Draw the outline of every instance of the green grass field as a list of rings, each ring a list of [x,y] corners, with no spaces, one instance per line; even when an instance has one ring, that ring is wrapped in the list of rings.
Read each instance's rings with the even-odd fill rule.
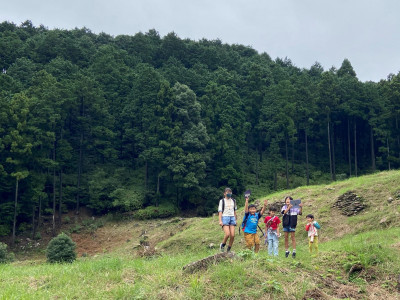
[[[400,201],[397,196],[400,189],[400,172],[392,171],[347,180],[328,185],[303,187],[266,196],[270,203],[282,200],[283,196],[289,194],[304,200],[304,214],[313,213],[322,227],[320,233],[320,253],[318,257],[311,257],[308,252],[307,236],[304,228],[305,218],[300,218],[297,235],[297,258],[284,258],[284,240],[280,239],[280,255],[276,258],[269,257],[264,245],[257,256],[244,248],[243,235],[236,235],[233,249],[237,258],[210,265],[207,269],[200,270],[194,273],[186,273],[181,269],[187,264],[218,252],[217,246],[221,241],[223,234],[219,226],[217,217],[143,221],[106,222],[102,230],[111,230],[120,234],[128,232],[132,238],[113,250],[78,258],[73,264],[47,264],[43,255],[39,258],[19,260],[9,264],[0,264],[0,299],[399,299],[400,295],[397,280],[400,274]],[[358,215],[347,218],[331,207],[338,197],[349,189],[363,196],[368,204],[367,208]],[[139,233],[146,228],[152,250],[151,255],[143,255],[140,247],[135,247],[141,238]],[[239,218],[243,217],[243,210],[239,210]],[[386,200],[390,197],[395,199],[390,203]],[[216,247],[210,249],[210,244]]]

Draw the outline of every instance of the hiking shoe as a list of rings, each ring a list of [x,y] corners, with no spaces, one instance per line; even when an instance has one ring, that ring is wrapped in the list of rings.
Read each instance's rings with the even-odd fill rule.
[[[286,251],[285,254],[286,259],[289,255],[291,253],[289,252],[291,251]]]
[[[296,252],[293,252],[292,255],[293,258],[297,257],[296,256]]]
[[[231,251],[231,247],[229,245],[227,248],[227,252],[230,252]]]
[[[224,252],[224,250],[225,244],[222,244],[221,242],[220,247],[220,251],[223,252]]]

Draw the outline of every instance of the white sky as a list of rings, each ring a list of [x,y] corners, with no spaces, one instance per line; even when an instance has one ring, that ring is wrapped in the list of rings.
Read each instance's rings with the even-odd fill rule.
[[[326,70],[333,66],[339,68],[344,58],[349,59],[361,81],[378,81],[386,78],[391,73],[397,74],[400,70],[400,0],[394,0],[67,0],[0,0],[0,22],[7,21],[20,25],[24,20],[31,20],[34,26],[43,25],[48,28],[72,29],[86,27],[95,33],[105,32],[114,36],[121,34],[133,35],[139,31],[146,32],[151,29],[155,29],[163,36],[173,31],[181,38],[189,38],[193,40],[204,38],[211,40],[220,38],[224,43],[249,45],[260,52],[266,52],[274,59],[287,57],[298,67],[310,68],[317,60]]]

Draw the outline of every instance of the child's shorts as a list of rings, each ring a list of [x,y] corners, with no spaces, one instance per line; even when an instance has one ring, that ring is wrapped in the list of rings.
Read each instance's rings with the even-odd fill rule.
[[[247,248],[251,248],[256,245],[260,245],[260,240],[257,234],[256,233],[254,234],[248,233],[244,233],[244,236]]]
[[[236,226],[236,218],[233,216],[222,216],[222,220],[223,226]]]
[[[295,232],[296,228],[288,227],[283,227],[283,231],[286,232]]]

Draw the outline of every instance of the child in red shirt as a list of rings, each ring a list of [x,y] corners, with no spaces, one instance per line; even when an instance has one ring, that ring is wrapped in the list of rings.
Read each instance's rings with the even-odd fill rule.
[[[275,207],[271,207],[269,210],[269,214],[270,215],[265,218],[264,222],[266,225],[266,232],[268,243],[268,254],[271,255],[278,256],[279,236],[280,235],[279,230],[279,225],[281,222],[279,218],[275,215],[277,211]]]

